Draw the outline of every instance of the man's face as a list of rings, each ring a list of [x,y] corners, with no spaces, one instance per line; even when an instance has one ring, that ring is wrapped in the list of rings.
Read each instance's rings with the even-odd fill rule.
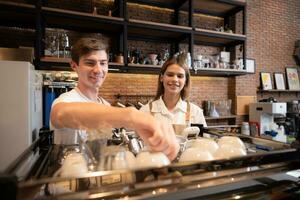
[[[103,83],[106,77],[108,70],[108,61],[107,54],[104,50],[100,50],[98,51],[94,51],[89,54],[80,57],[78,65],[74,62],[72,60],[71,65],[74,71],[76,71],[78,75],[78,83],[86,88],[94,88],[96,89],[100,87]]]

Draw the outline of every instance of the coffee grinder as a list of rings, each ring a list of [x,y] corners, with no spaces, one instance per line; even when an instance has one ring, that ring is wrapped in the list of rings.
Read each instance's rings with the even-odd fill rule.
[[[249,120],[250,122],[254,122],[259,125],[259,134],[261,135],[272,130],[272,125],[277,122],[277,118],[281,119],[285,118],[287,110],[286,103],[270,102],[261,102],[257,103],[251,103],[249,107]]]

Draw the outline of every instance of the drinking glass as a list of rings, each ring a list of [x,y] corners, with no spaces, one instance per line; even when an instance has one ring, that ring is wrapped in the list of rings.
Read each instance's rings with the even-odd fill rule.
[[[61,45],[63,49],[63,57],[65,58],[69,56],[67,50],[68,49],[70,48],[69,42],[69,38],[67,34],[68,33],[62,33],[61,38]]]
[[[98,170],[114,170],[127,169],[129,168],[128,163],[126,157],[126,152],[124,147],[120,146],[104,146],[106,147],[102,148],[100,160],[98,167]]]
[[[56,56],[57,48],[57,41],[58,37],[57,36],[55,33],[50,33],[46,38],[46,48],[50,51],[51,55],[52,56]]]

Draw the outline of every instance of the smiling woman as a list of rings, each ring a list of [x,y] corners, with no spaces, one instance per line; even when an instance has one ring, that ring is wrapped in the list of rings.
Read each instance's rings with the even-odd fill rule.
[[[158,86],[156,96],[154,100],[141,108],[142,111],[146,112],[150,112],[156,119],[175,125],[186,126],[184,127],[190,126],[191,123],[207,125],[201,108],[194,104],[189,102],[190,78],[190,74],[187,62],[187,54],[181,53],[182,54],[177,54],[165,62],[162,68],[158,78]]]

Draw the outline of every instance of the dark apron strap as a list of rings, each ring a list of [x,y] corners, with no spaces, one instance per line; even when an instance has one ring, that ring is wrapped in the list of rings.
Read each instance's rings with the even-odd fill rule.
[[[187,111],[185,117],[185,122],[188,127],[190,124],[190,103],[191,102],[187,101]]]
[[[152,102],[152,100],[149,104],[149,110],[151,115],[154,116],[154,113],[152,111],[152,106],[153,108]]]

